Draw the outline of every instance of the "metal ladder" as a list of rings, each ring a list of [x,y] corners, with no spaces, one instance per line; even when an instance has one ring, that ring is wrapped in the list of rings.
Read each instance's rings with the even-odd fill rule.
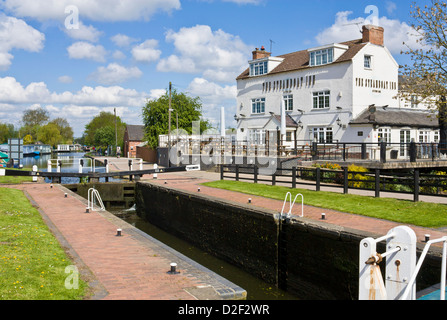
[[[282,209],[281,214],[281,219],[290,219],[292,215],[292,211],[298,197],[300,196],[302,201],[301,208],[301,217],[304,217],[304,198],[302,194],[297,194],[295,197],[294,201],[292,203],[292,196],[291,192],[288,192],[286,195]],[[289,210],[287,214],[285,215],[284,216],[284,211],[288,198],[289,200]]]
[[[90,209],[94,211],[96,211],[94,207],[96,203],[95,199],[95,197],[98,202],[99,207],[100,207],[99,211],[105,211],[105,207],[98,191],[94,188],[90,188],[88,191],[88,204],[87,211],[88,213]]]

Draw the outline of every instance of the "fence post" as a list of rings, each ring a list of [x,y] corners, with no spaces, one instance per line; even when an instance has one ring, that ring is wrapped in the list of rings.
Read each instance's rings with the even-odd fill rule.
[[[417,155],[417,149],[416,144],[413,140],[410,144],[409,150],[410,156],[410,162],[414,163],[415,161],[416,163]]]
[[[344,169],[343,167],[344,173],[344,194],[348,194],[348,169],[346,166]]]
[[[294,188],[295,190],[296,186],[296,185],[297,168],[296,167],[292,167],[292,182],[291,180],[292,184],[292,188]]]
[[[236,165],[236,170],[235,168],[236,172],[236,181],[239,181],[239,165]]]
[[[224,166],[223,163],[220,167],[220,180],[224,180]]]
[[[257,184],[258,182],[258,167],[256,166],[254,166],[254,183]]]
[[[347,144],[343,143],[343,153],[342,151],[343,157],[343,161],[346,161],[346,145]]]
[[[312,157],[312,160],[318,160],[318,146],[317,142],[313,142],[312,145],[312,149],[311,153]]]
[[[387,162],[386,157],[386,144],[387,146],[386,142],[384,142],[382,141],[380,145],[380,155],[381,163],[385,163]]]
[[[375,172],[375,196],[376,198],[380,198],[380,169],[376,169]]]
[[[277,172],[273,173],[272,178],[272,186],[275,186],[276,184],[276,173]]]
[[[416,169],[414,172],[414,202],[419,202],[420,184],[420,173],[419,169]]]
[[[321,170],[320,168],[316,168],[316,191],[320,191],[321,187],[320,184]]]
[[[362,160],[366,160],[367,158],[367,152],[366,143],[362,143],[361,148],[361,156]]]

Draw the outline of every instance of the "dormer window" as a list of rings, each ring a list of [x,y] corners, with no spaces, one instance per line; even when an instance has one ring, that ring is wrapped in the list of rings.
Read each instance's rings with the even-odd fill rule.
[[[262,61],[258,62],[255,62],[250,65],[250,76],[255,76],[264,75],[268,73],[268,61]]]
[[[334,60],[334,49],[332,48],[327,48],[329,49],[324,49],[310,52],[310,66],[318,66],[328,64],[333,62]]]

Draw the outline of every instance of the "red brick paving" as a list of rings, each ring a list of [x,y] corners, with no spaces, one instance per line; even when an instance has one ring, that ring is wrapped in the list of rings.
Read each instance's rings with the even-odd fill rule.
[[[125,234],[121,237],[117,237],[117,226],[110,222],[97,212],[85,213],[86,205],[73,196],[64,197],[65,192],[56,186],[52,190],[48,184],[27,184],[15,187],[26,191],[48,217],[102,285],[109,294],[103,300],[196,300],[193,296],[188,293],[183,289],[201,285],[198,281],[186,274],[173,276],[166,273],[170,270],[170,262],[162,257],[158,253],[143,245],[132,237]]]

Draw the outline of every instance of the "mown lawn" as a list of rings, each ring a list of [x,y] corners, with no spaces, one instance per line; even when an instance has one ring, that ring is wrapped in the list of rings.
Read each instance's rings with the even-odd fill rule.
[[[32,177],[30,176],[0,176],[0,184],[20,184],[26,182],[32,182]],[[22,171],[26,171],[24,170],[30,171],[30,169],[20,169]],[[19,170],[17,169],[7,169],[10,170]]]
[[[328,192],[319,192],[300,189],[294,189],[286,187],[252,183],[231,181],[216,181],[202,184],[206,186],[239,192],[256,196],[260,196],[284,201],[287,192],[292,192],[293,198],[299,193],[303,195],[305,205],[308,205],[321,208],[366,216],[383,219],[400,223],[430,228],[438,228],[447,226],[447,206],[443,204],[416,202],[395,199],[379,198]]]
[[[32,206],[22,191],[8,188],[0,188],[0,300],[78,300],[84,298],[87,286],[80,277],[78,282],[73,267],[73,263],[66,254],[41,217],[37,209]]]

